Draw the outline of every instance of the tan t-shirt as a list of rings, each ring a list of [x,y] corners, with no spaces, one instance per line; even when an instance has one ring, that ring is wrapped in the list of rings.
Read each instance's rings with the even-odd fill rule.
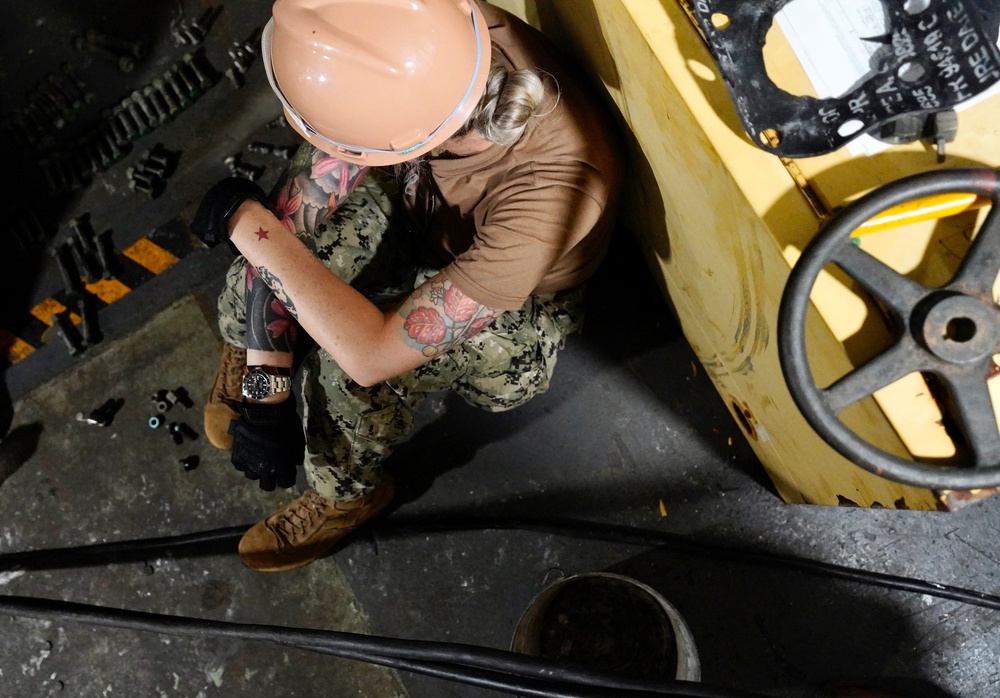
[[[405,200],[408,213],[418,229],[425,232],[446,277],[474,301],[501,310],[518,310],[530,294],[553,292],[577,286],[594,272],[606,252],[621,176],[622,152],[601,98],[586,91],[577,70],[562,62],[542,34],[503,10],[479,2],[489,26],[494,58],[505,62],[514,69],[531,68],[546,80],[546,99],[520,139],[511,146],[494,145],[482,153],[456,159],[435,151],[428,160],[428,169]]]

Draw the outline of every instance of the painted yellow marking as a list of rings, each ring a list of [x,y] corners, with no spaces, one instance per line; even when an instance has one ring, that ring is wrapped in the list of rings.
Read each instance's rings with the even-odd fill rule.
[[[51,298],[48,298],[31,309],[31,314],[50,327],[52,326],[51,318],[53,315],[60,314],[67,310],[66,306]],[[70,317],[74,324],[79,324],[82,320],[77,314],[71,312]]]
[[[666,517],[667,515],[667,510],[665,505],[662,499],[660,499],[659,502],[659,509],[661,517]]]
[[[952,216],[970,209],[981,208],[991,201],[988,197],[980,197],[973,193],[949,193],[928,196],[908,201],[886,210],[867,221],[852,233],[852,237],[893,228],[915,222]]]
[[[179,259],[175,256],[154,243],[147,238],[141,238],[135,243],[122,251],[123,255],[155,274],[159,274],[177,263]]]
[[[19,338],[6,329],[0,329],[0,351],[7,359],[11,364],[15,364],[22,360],[34,352],[35,348],[30,345]]]
[[[116,279],[102,279],[98,281],[90,284],[86,284],[86,289],[92,293],[105,303],[110,304],[120,299],[131,291],[130,288]]]

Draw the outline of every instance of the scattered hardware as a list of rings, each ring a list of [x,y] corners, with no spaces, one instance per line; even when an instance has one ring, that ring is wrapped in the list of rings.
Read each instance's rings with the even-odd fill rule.
[[[172,173],[175,159],[175,154],[164,149],[162,145],[158,143],[151,149],[147,149],[136,164],[126,169],[126,176],[130,189],[146,193],[152,198],[158,196],[164,188],[167,180]]]
[[[245,84],[245,77],[256,57],[261,33],[261,29],[257,28],[246,41],[241,43],[234,41],[228,52],[233,61],[232,67],[225,70],[224,75],[237,90]]]
[[[163,425],[165,420],[162,416],[157,414],[158,415],[153,415],[149,418],[148,423],[150,428],[156,429]]]
[[[77,302],[77,308],[82,319],[80,325],[82,329],[82,339],[87,346],[91,346],[100,342],[103,338],[103,334],[100,329],[98,319],[97,298],[92,293],[86,292],[81,294]]]
[[[71,297],[79,297],[85,291],[73,254],[72,248],[69,242],[67,241],[52,249],[51,253],[58,265],[64,282],[64,289],[67,295]]]
[[[185,387],[178,387],[172,391],[177,401],[184,407],[189,409],[193,407],[194,403]]]
[[[102,271],[102,278],[106,279],[110,279],[115,277],[119,269],[119,262],[114,250],[113,235],[111,230],[107,229],[98,234],[95,239],[97,255]]]
[[[43,336],[43,341],[50,342],[49,335],[54,333],[62,340],[71,356],[77,356],[83,353],[87,347],[99,343],[104,339],[98,323],[97,297],[84,289],[73,296],[78,314],[72,313],[68,308],[53,314],[49,317],[50,327]],[[61,259],[65,252],[61,252],[57,259]]]
[[[36,98],[1,122],[2,133],[26,152],[47,151],[36,160],[50,194],[80,189],[129,153],[132,143],[146,136],[181,113],[217,82],[219,75],[200,48],[185,55],[147,85],[134,89],[112,106],[101,111],[98,123],[74,142],[56,149],[53,134],[77,114],[77,105],[91,103],[95,97],[67,69],[46,79],[44,88],[39,87]],[[157,186],[144,175],[129,179],[130,188],[153,196],[159,193]],[[53,82],[61,83],[62,92],[48,86]]]
[[[243,163],[240,152],[229,156],[224,159],[224,163],[227,167],[233,176],[240,177],[254,181],[263,174],[266,168]]]
[[[883,124],[879,131],[878,138],[883,141],[895,145],[911,143],[923,138],[935,147],[938,163],[945,162],[945,146],[956,138],[958,126],[958,114],[953,108],[924,114],[904,114]]]
[[[266,123],[265,125],[265,129],[288,128],[288,123],[283,113],[277,117]]]
[[[186,21],[182,19],[176,19],[171,22],[170,31],[176,45],[180,46],[187,45],[199,45],[205,38],[215,20],[222,11],[222,6],[213,6],[206,9],[201,16],[194,20]]]
[[[62,340],[66,346],[71,356],[79,356],[85,349],[82,336],[70,316],[68,311],[64,311],[50,316],[50,322],[52,329]]]
[[[173,390],[163,389],[158,390],[150,399],[158,413],[165,413],[171,409],[175,404],[180,404],[186,408],[191,408],[194,404],[185,387],[179,387]]]
[[[247,146],[247,150],[252,153],[263,154],[269,154],[284,159],[291,159],[297,150],[297,146],[280,146],[264,142],[256,141]]]
[[[185,439],[194,441],[198,438],[198,434],[190,426],[183,422],[171,422],[168,427],[168,432],[175,444],[180,445]]]
[[[69,223],[72,233],[68,241],[75,258],[84,273],[87,283],[93,283],[103,276],[103,272],[98,253],[97,237],[90,222],[89,214],[85,213],[70,220]]]
[[[124,399],[120,398],[110,398],[97,408],[93,410],[86,416],[82,411],[76,415],[76,420],[86,424],[106,427],[110,425],[118,411],[124,403]]]
[[[95,29],[89,29],[82,35],[75,35],[72,40],[72,45],[75,50],[98,55],[114,63],[122,73],[128,73],[133,71],[137,60],[143,59],[146,55],[146,48],[144,43],[139,41],[130,41],[107,35]]]
[[[183,467],[185,471],[190,471],[195,469],[198,467],[200,460],[198,455],[192,455],[182,458],[178,461]]]

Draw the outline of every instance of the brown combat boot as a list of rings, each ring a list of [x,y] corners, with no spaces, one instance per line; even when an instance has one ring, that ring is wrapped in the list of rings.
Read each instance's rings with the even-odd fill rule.
[[[212,445],[222,450],[232,450],[233,436],[228,433],[230,422],[238,416],[237,407],[242,400],[242,376],[246,365],[247,353],[245,349],[224,342],[220,362],[204,413],[204,430],[207,438]]]
[[[385,475],[373,492],[361,498],[346,502],[335,502],[322,497],[311,490],[248,530],[239,542],[239,557],[248,568],[263,572],[285,571],[302,567],[329,553],[336,544],[366,521],[377,515],[391,502],[395,491],[393,481]]]

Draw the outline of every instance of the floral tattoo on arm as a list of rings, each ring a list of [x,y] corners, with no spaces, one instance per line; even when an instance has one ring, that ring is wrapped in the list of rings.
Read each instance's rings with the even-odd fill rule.
[[[268,286],[265,278],[266,270],[259,270],[248,266],[246,273],[246,322],[248,347],[256,350],[291,353],[294,349],[298,330],[298,325],[294,317],[288,310],[289,304],[281,301],[276,293]]]
[[[357,186],[369,169],[331,156],[306,143],[297,152],[283,182],[276,195],[273,208],[276,215],[287,229],[305,240],[311,240],[317,227],[330,217]]]
[[[296,153],[284,181],[273,198],[275,215],[288,230],[294,233],[315,252],[314,237],[317,227],[333,213],[362,180],[368,169],[327,155],[309,144],[304,144]],[[248,267],[246,277],[247,290],[246,301],[247,342],[250,348],[266,351],[293,352],[298,327],[294,305],[286,293],[280,280],[264,267],[256,268]],[[256,233],[258,241],[269,240],[269,231],[261,227]]]
[[[294,303],[285,290],[282,280],[265,267],[262,266],[255,268],[259,278],[273,294],[276,300],[282,305],[289,316],[297,319],[297,313]]]
[[[425,357],[433,358],[446,352],[454,346],[486,329],[494,323],[499,312],[471,299],[446,279],[440,278],[419,286],[397,311],[404,318],[403,328],[407,343],[421,351]]]

